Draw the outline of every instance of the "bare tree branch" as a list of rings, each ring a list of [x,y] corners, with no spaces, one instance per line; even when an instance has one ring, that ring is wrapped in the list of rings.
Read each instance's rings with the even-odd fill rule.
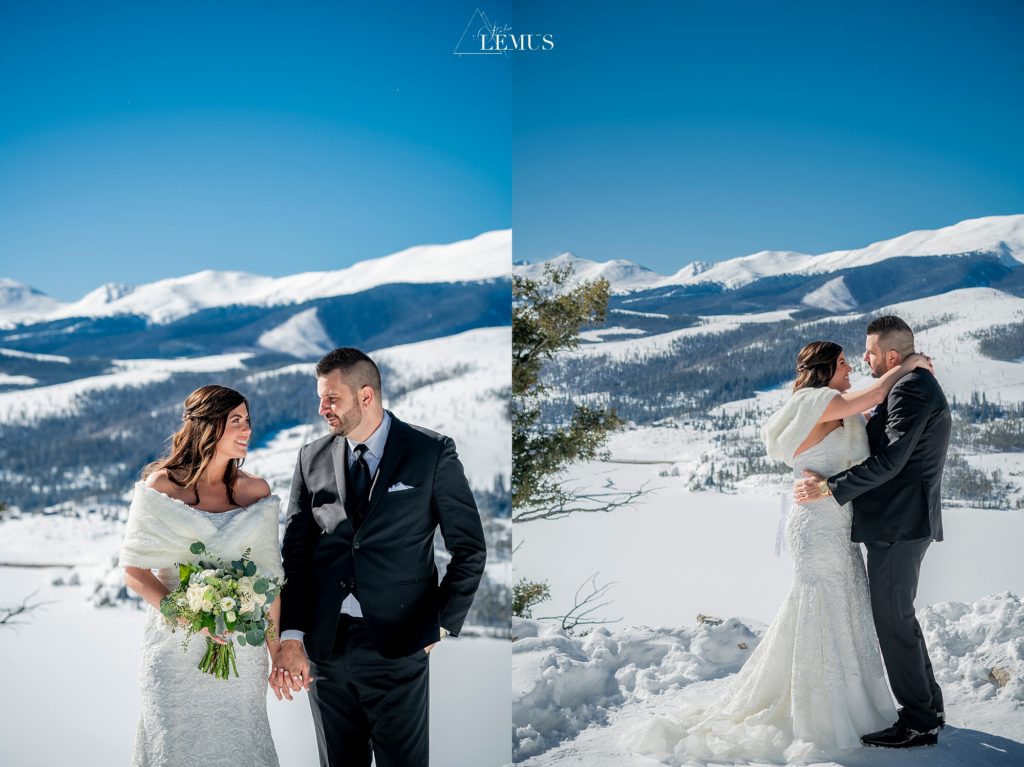
[[[526,522],[542,519],[558,519],[577,512],[588,513],[607,513],[628,505],[649,492],[649,480],[636,490],[608,492],[595,492],[585,493],[569,492],[548,500],[547,503],[516,510],[512,520],[517,523]]]
[[[611,587],[618,582],[610,582],[602,586],[597,586],[596,579],[599,573],[595,572],[592,576],[585,580],[577,590],[575,595],[573,608],[563,616],[547,616],[537,620],[561,620],[562,629],[571,633],[578,625],[603,625],[619,622],[623,618],[607,619],[602,619],[590,617],[596,611],[611,604],[613,600],[601,601]],[[589,583],[590,590],[581,600],[581,595]]]
[[[41,602],[31,603],[30,601],[37,592],[33,592],[25,597],[19,605],[12,607],[0,607],[0,626],[5,626],[12,627],[18,625],[23,625],[26,621],[17,619],[20,617],[25,617],[38,608],[51,603],[52,602]]]

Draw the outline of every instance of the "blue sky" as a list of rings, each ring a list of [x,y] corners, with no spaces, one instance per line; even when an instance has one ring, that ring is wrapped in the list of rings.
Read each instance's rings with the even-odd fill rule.
[[[242,270],[271,275],[337,268],[417,244],[454,241],[511,225],[511,62],[505,57],[458,57],[451,54],[477,4],[471,2],[381,4],[340,2],[293,3],[252,0],[206,0],[201,2],[3,3],[0,18],[0,275],[25,282],[63,300],[74,300],[105,281],[140,283],[210,268]],[[491,16],[508,17],[507,0],[488,5]]]
[[[769,248],[815,253],[860,246],[916,229],[940,227],[973,217],[1024,212],[1024,45],[1024,2],[997,1],[905,3],[769,2],[688,2],[576,3],[516,0],[513,27],[556,34],[556,49],[547,54],[513,57],[513,221],[516,259],[540,260],[568,250],[595,260],[626,258],[667,274],[694,260],[716,261]]]

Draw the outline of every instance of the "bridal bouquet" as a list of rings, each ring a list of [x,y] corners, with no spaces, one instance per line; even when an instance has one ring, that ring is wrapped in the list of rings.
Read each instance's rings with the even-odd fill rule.
[[[239,560],[228,563],[203,561],[196,563],[179,563],[179,587],[161,600],[161,612],[173,630],[182,623],[187,633],[182,647],[187,647],[191,637],[205,628],[212,635],[221,636],[234,631],[239,645],[258,646],[275,637],[275,629],[269,616],[269,606],[279,595],[282,585],[278,578],[258,574],[256,564],[249,559],[250,550],[246,549]],[[226,680],[231,670],[238,677],[233,643],[220,644],[207,637],[207,650],[198,666],[200,670]],[[208,553],[204,543],[195,541],[189,549],[196,556]]]

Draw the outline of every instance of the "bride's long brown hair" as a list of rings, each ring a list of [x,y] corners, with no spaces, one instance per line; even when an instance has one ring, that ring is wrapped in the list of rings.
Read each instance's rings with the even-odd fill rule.
[[[166,454],[145,467],[142,474],[143,480],[159,469],[165,469],[168,477],[173,483],[183,488],[192,488],[196,496],[196,506],[199,502],[197,482],[213,460],[217,443],[224,434],[228,416],[232,410],[243,404],[249,409],[249,403],[242,394],[230,388],[218,385],[206,385],[192,392],[185,400],[181,426],[170,438],[170,447]],[[238,476],[238,468],[241,462],[237,459],[229,459],[223,478],[227,489],[228,500],[233,504],[237,504],[233,494],[233,488]]]
[[[843,348],[834,342],[824,341],[815,341],[804,346],[798,354],[796,367],[797,377],[793,385],[794,391],[804,388],[819,388],[827,386],[835,374],[839,357],[843,352]]]

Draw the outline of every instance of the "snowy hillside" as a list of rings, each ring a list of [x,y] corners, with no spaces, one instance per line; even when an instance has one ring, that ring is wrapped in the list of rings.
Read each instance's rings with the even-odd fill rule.
[[[223,306],[244,305],[268,307],[304,303],[315,299],[355,294],[382,285],[400,283],[430,283],[476,281],[507,277],[511,266],[511,231],[502,230],[484,233],[468,240],[447,244],[415,246],[385,257],[361,261],[348,268],[330,272],[310,272],[274,278],[249,273],[207,270],[183,277],[170,278],[139,286],[116,284],[103,285],[76,302],[51,308],[43,314],[44,305],[39,297],[31,305],[33,319],[52,320],[79,317],[108,317],[118,315],[138,315],[157,323],[167,323],[204,309]],[[27,313],[28,298],[23,298],[14,306],[21,315]],[[0,292],[0,319],[4,317],[5,294]]]
[[[511,376],[511,327],[475,329],[452,337],[368,352],[385,370],[383,384],[385,406],[401,419],[445,434],[453,438],[472,485],[479,488],[491,487],[497,475],[508,484],[510,472],[511,426],[507,419],[507,389]],[[285,373],[300,371],[309,377],[310,424],[281,430],[267,440],[266,445],[250,452],[247,462],[251,469],[272,481],[276,491],[285,493],[290,483],[298,448],[326,432],[316,416],[315,383],[310,373],[312,364],[282,368]],[[401,389],[406,391],[395,398],[387,392]],[[268,373],[258,373],[252,377],[266,378]]]
[[[870,313],[843,312],[839,318],[831,317],[826,325],[839,320],[864,326],[875,316],[895,314],[904,318],[912,327],[923,328],[916,333],[917,347],[936,360],[944,390],[951,396],[969,397],[972,391],[984,390],[993,399],[1011,402],[1024,401],[1024,360],[1010,362],[988,358],[979,351],[980,341],[978,334],[991,327],[1024,322],[1024,298],[989,288],[968,288],[931,297],[884,306]],[[593,341],[566,355],[562,359],[584,358],[591,361],[601,359],[638,362],[679,354],[679,341],[698,336],[709,336],[734,330],[744,325],[778,324],[777,331],[795,339],[814,340],[827,331],[820,320],[801,322],[793,319],[793,310],[742,315],[712,315],[699,318],[694,326],[672,331],[622,339],[621,331],[597,329],[587,332],[586,339]],[[863,354],[859,346],[849,350],[855,361]]]
[[[65,383],[0,393],[0,423],[30,424],[46,417],[77,412],[81,403],[91,395],[104,390],[142,387],[146,385],[169,380],[177,373],[216,373],[229,370],[245,369],[244,362],[253,355],[242,353],[238,354],[172,359],[151,359],[111,360],[111,372],[96,376],[87,376]]]

